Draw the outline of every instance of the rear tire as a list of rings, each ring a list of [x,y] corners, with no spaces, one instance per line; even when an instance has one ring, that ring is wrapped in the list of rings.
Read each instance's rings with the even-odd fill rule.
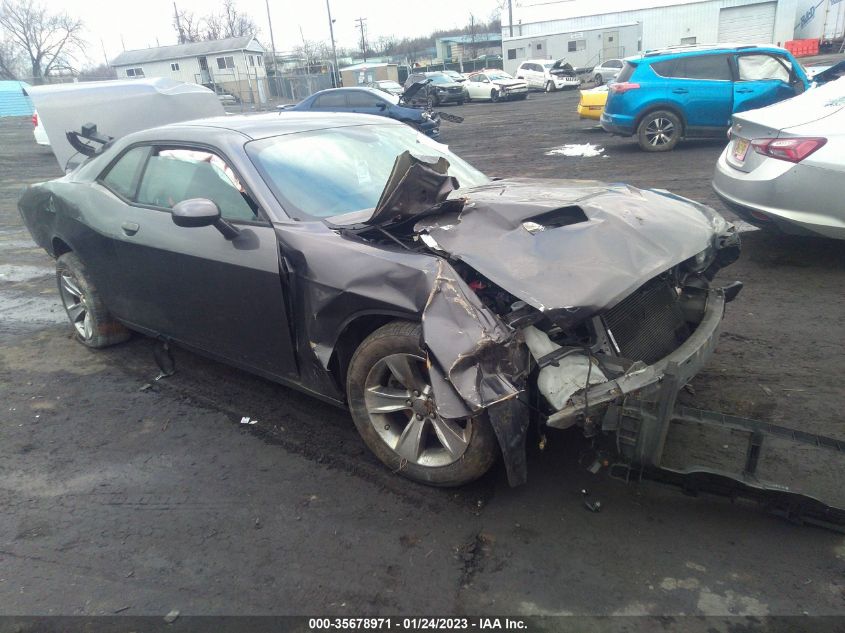
[[[640,148],[645,151],[654,152],[670,151],[675,148],[682,135],[683,125],[679,117],[671,111],[664,111],[658,110],[647,114],[640,122],[637,128],[637,137]]]
[[[347,397],[352,418],[363,440],[376,456],[391,470],[417,482],[438,486],[459,486],[479,478],[489,470],[498,455],[498,445],[493,430],[485,416],[456,421],[444,421],[434,412],[424,351],[420,348],[421,324],[405,321],[393,321],[377,330],[363,341],[351,359],[347,374]]]
[[[60,295],[68,317],[73,327],[75,338],[87,347],[102,348],[125,341],[131,336],[129,330],[111,316],[79,257],[72,251],[59,256],[56,265],[56,276]]]

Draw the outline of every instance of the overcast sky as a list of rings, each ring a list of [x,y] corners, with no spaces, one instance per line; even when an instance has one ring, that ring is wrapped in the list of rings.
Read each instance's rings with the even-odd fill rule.
[[[354,47],[359,37],[354,18],[365,17],[369,40],[384,35],[394,35],[398,37],[424,35],[438,28],[450,28],[468,23],[471,11],[478,20],[486,21],[498,6],[496,0],[336,0],[331,0],[332,16],[335,20],[335,39],[339,46]],[[95,65],[104,61],[101,40],[110,59],[122,50],[121,35],[127,50],[177,43],[173,23],[173,0],[41,0],[50,10],[67,12],[82,19],[87,27],[89,46],[85,54]],[[274,35],[277,51],[289,50],[301,42],[300,27],[306,39],[329,41],[328,22],[325,0],[269,0]],[[236,0],[236,6],[253,18],[260,28],[259,40],[269,47],[269,32],[265,0]],[[222,3],[211,0],[177,0],[178,9],[201,15],[220,11]]]

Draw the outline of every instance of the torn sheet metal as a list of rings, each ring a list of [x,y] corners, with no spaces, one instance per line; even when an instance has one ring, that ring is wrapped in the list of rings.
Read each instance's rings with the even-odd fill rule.
[[[75,156],[76,152],[65,138],[65,132],[78,131],[85,124],[94,123],[102,134],[117,138],[136,131],[176,122],[225,115],[225,111],[216,94],[203,86],[161,78],[90,82],[36,86],[25,89],[33,102],[51,143],[51,148],[62,169],[82,161],[85,157]]]
[[[716,217],[705,206],[650,190],[585,181],[509,179],[453,193],[450,200],[460,195],[464,207],[459,211],[423,218],[415,225],[416,232],[428,234],[453,258],[461,260],[513,295],[564,323],[574,324],[602,309],[612,307],[648,280],[713,245],[719,229],[729,225],[715,226]],[[555,211],[560,210],[563,217],[555,221]]]
[[[448,175],[449,162],[441,156],[433,163],[424,161],[411,155],[410,151],[405,151],[396,158],[390,175],[372,215],[365,223],[372,226],[397,223],[419,215],[431,209],[446,199],[449,194],[459,186],[456,178]]]
[[[521,392],[510,377],[518,375],[525,368],[524,354],[513,330],[507,327],[499,318],[483,305],[477,296],[444,260],[439,260],[436,277],[422,315],[423,339],[447,381],[463,399],[473,414],[492,404],[515,397]],[[459,411],[445,409],[446,401],[434,389],[439,411],[444,418],[462,417]]]

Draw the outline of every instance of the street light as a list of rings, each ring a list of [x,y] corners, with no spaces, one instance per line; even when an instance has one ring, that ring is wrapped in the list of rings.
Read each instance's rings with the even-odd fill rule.
[[[327,11],[328,15],[330,31],[330,36],[332,48],[334,65],[332,75],[333,82],[332,83],[334,87],[338,87],[338,81],[339,75],[337,57],[334,35],[333,34],[333,25],[334,21],[331,16],[330,1],[326,0]]]

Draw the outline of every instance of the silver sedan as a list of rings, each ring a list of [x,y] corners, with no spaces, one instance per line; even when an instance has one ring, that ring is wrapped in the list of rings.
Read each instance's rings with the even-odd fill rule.
[[[845,77],[771,106],[734,115],[729,135],[731,140],[719,158],[714,174],[713,187],[718,196],[743,219],[762,228],[778,229],[785,233],[845,239]]]

